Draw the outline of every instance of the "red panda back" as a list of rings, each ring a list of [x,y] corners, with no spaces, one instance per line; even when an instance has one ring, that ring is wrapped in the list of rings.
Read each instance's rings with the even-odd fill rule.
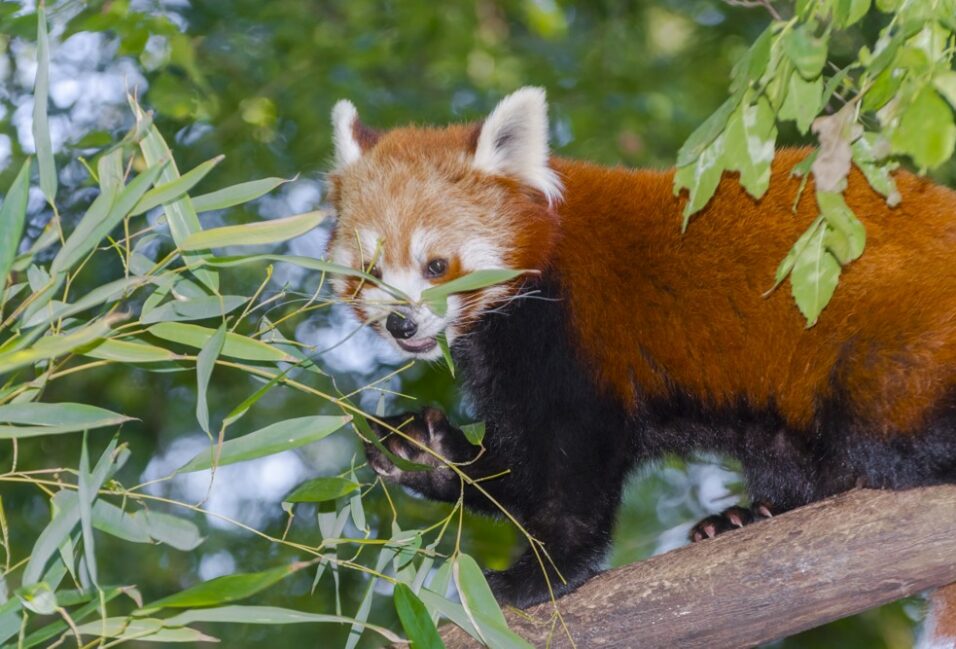
[[[846,407],[884,433],[914,431],[934,406],[950,395],[956,383],[956,268],[951,257],[956,236],[956,193],[903,171],[895,176],[903,203],[890,209],[856,168],[850,174],[846,200],[868,229],[865,255],[843,270],[840,285],[816,326],[807,329],[785,285],[763,298],[773,281],[775,267],[817,215],[812,179],[808,182],[793,213],[801,182],[789,172],[807,154],[807,150],[781,150],[775,159],[769,191],[755,202],[731,176],[723,180],[714,198],[681,235],[679,218],[685,199],[672,196],[673,172],[631,171],[557,159],[552,161],[566,183],[565,201],[560,205],[561,235],[554,262],[568,293],[574,327],[599,383],[632,405],[638,396],[663,397],[676,388],[717,407],[743,401],[754,407],[775,407],[790,426],[807,428],[824,401],[841,396]]]

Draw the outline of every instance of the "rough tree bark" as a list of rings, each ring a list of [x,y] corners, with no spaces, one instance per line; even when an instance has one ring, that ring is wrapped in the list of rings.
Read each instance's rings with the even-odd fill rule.
[[[601,574],[557,602],[576,647],[718,649],[754,646],[932,588],[956,582],[956,485],[898,492],[855,490],[718,537]],[[520,614],[506,610],[509,626],[536,647],[572,647],[565,632],[555,623],[552,604],[535,606]],[[480,646],[459,628],[446,627],[442,634],[448,649]]]

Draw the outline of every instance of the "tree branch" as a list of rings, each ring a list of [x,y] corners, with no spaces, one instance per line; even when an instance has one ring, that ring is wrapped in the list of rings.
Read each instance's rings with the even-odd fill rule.
[[[718,537],[601,574],[557,602],[576,647],[680,647],[684,649],[746,647],[768,642],[929,589],[956,582],[956,485],[900,491],[855,490]],[[554,606],[545,603],[519,614],[513,610],[505,612],[512,629],[537,647],[572,647],[560,624],[554,624]],[[442,634],[448,649],[480,646],[459,628],[446,627]]]

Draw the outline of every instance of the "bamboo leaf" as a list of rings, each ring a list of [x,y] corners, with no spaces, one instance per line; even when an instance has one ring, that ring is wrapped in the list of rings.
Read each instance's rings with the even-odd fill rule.
[[[178,359],[179,355],[157,346],[131,339],[118,340],[114,339],[106,339],[91,346],[80,349],[80,353],[93,358],[136,364],[143,363],[151,363],[172,361]]]
[[[324,211],[314,211],[294,216],[239,225],[227,226],[205,230],[191,234],[180,245],[180,249],[188,251],[239,245],[257,245],[282,242],[302,235],[313,229],[328,216]]]
[[[25,426],[9,425],[0,425],[0,439],[21,438],[74,432],[117,425],[133,419],[107,410],[84,404],[68,403],[51,404],[34,402],[0,405],[0,421],[16,424],[29,424]]]
[[[225,356],[253,361],[276,362],[295,362],[295,358],[265,342],[227,331],[221,353]],[[162,339],[196,348],[202,348],[215,332],[213,329],[196,325],[176,322],[163,322],[151,326],[146,330],[151,334]]]
[[[279,186],[291,180],[273,177],[238,184],[209,193],[192,197],[192,203],[196,212],[201,212],[224,209],[252,201],[270,192]]]
[[[26,349],[0,353],[0,374],[10,371],[19,367],[66,354],[93,341],[106,336],[110,329],[111,319],[103,319],[85,327],[75,330],[68,334],[44,337]]]
[[[49,324],[52,321],[68,317],[105,303],[118,301],[128,291],[144,284],[149,280],[139,277],[130,277],[116,280],[97,287],[72,304],[57,301],[49,303],[46,308],[34,313],[23,323],[23,327],[31,327]]]
[[[92,504],[97,497],[97,493],[92,484],[92,475],[90,471],[87,438],[87,432],[84,430],[80,461],[78,469],[78,486],[77,497],[80,516],[81,529],[87,570],[92,584],[98,588],[98,580],[95,553],[95,547],[92,528]]]
[[[430,287],[421,293],[421,301],[439,316],[444,316],[447,311],[447,298],[452,294],[471,291],[506,282],[532,271],[524,270],[500,269],[484,269],[469,273],[450,281]]]
[[[108,189],[98,196],[55,257],[51,265],[51,274],[56,275],[71,268],[97,246],[126,216],[168,165],[162,160],[137,176],[113,198],[113,194]]]
[[[0,206],[0,286],[4,285],[7,275],[15,260],[22,235],[25,221],[29,187],[31,160],[27,158],[10,187]]]
[[[245,599],[273,585],[308,564],[299,562],[256,573],[243,573],[227,575],[202,582],[184,590],[156,601],[141,609],[138,613],[147,615],[162,608],[183,608],[213,606]]]
[[[97,500],[92,507],[91,520],[93,527],[123,540],[136,543],[148,543],[152,540],[150,536],[144,519],[128,513],[116,506],[101,500]]]
[[[468,424],[461,426],[461,431],[469,442],[473,445],[480,446],[485,435],[486,430],[486,426],[485,422],[475,422],[477,423]]]
[[[413,301],[398,289],[390,286],[368,273],[328,261],[309,257],[290,255],[268,254],[207,258],[203,260],[205,264],[217,267],[230,267],[265,261],[271,261],[289,263],[311,270],[358,278],[375,285],[389,293],[397,300],[407,302]]]
[[[38,537],[30,554],[30,558],[23,573],[22,584],[28,586],[38,582],[47,563],[79,522],[80,516],[77,493],[61,491],[54,498],[59,510]],[[113,454],[118,442],[114,439],[109,444],[97,463],[92,472],[89,484],[92,492],[98,491],[103,482],[122,466],[128,457],[128,451]]]
[[[359,485],[351,480],[339,477],[323,477],[308,481],[302,484],[285,497],[282,501],[295,503],[308,502],[323,502],[347,495],[358,489]]]
[[[183,300],[174,300],[155,308],[139,320],[143,324],[151,324],[159,322],[199,320],[222,317],[246,303],[250,298],[236,295],[226,295],[222,296],[208,296]]]
[[[422,602],[406,584],[398,583],[394,589],[393,599],[397,614],[404,630],[411,643],[411,649],[441,649],[445,647],[435,625],[430,618],[427,610]]]
[[[224,442],[219,456],[218,467],[269,455],[308,444],[323,439],[343,426],[352,419],[348,416],[309,416],[289,419],[272,424],[247,435]],[[214,448],[198,454],[177,471],[186,472],[203,470],[211,467]]]
[[[53,206],[57,190],[57,176],[52,147],[48,117],[49,63],[49,41],[45,7],[41,4],[37,9],[37,69],[34,90],[33,133],[39,170],[41,190],[48,202]]]
[[[355,619],[338,615],[320,614],[277,607],[233,605],[229,606],[186,611],[163,621],[170,626],[175,626],[197,622],[220,623],[262,624],[334,623],[357,624],[375,632],[394,643],[402,643],[401,638],[389,630],[379,626],[360,622]]]
[[[222,154],[203,163],[176,179],[156,186],[145,194],[130,212],[130,216],[135,216],[146,212],[151,209],[160,205],[174,201],[185,194],[197,184],[220,162],[225,158]]]
[[[178,626],[174,628],[165,628],[163,620],[148,618],[114,617],[108,617],[77,626],[77,630],[81,635],[90,636],[115,638],[119,640],[134,640],[138,642],[162,642],[166,643],[207,642],[219,642],[216,638],[204,634],[200,631],[183,626]]]
[[[144,510],[133,515],[145,521],[148,532],[153,539],[182,551],[191,551],[203,542],[203,538],[200,533],[199,528],[192,522],[176,516],[160,512]]]
[[[210,435],[209,416],[207,398],[207,391],[212,372],[223,346],[226,332],[226,325],[224,321],[218,329],[205,343],[197,356],[196,366],[197,380],[197,394],[196,417],[203,431]]]
[[[164,209],[171,234],[178,247],[191,234],[201,230],[201,224],[188,196],[184,196],[170,203],[165,204]],[[169,164],[165,166],[159,180],[166,183],[176,180],[180,175],[171,154],[169,147],[155,126],[152,125],[145,129],[146,135],[140,140],[139,145],[147,164],[151,166],[162,160],[170,160]],[[197,267],[204,255],[196,254],[184,254],[184,261],[198,279],[213,292],[218,292],[219,284],[218,273],[208,268]],[[139,105],[132,101],[132,106],[138,123],[145,121],[146,117]]]

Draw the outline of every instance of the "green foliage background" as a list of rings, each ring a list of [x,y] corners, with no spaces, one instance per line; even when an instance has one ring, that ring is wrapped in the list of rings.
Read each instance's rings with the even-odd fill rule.
[[[555,153],[611,164],[668,167],[686,138],[726,100],[731,70],[768,26],[768,14],[707,0],[570,2],[515,0],[435,3],[418,0],[386,2],[289,0],[181,3],[119,1],[51,3],[52,85],[75,73],[83,91],[96,94],[94,78],[121,70],[169,141],[180,170],[188,170],[222,153],[226,156],[201,186],[202,192],[262,177],[300,178],[276,191],[278,197],[203,216],[203,227],[292,214],[290,203],[320,204],[322,174],[331,160],[329,112],[336,99],[348,97],[371,126],[478,119],[504,94],[526,83],[548,88]],[[158,373],[108,365],[50,383],[43,400],[91,403],[140,418],[123,425],[122,436],[133,452],[117,477],[130,486],[144,480],[152,459],[165,457],[183,437],[206,440],[196,421],[195,372]],[[207,538],[193,551],[126,543],[96,532],[100,583],[138,585],[148,603],[199,582],[204,560],[219,558],[219,571],[254,572],[303,559],[302,553],[176,507],[165,510],[194,520]],[[629,488],[615,534],[612,566],[637,560],[680,540],[688,523],[731,502],[739,486],[716,458],[696,462],[672,462],[642,471]],[[76,157],[94,157],[133,124],[125,98],[103,93],[96,116],[76,109],[83,99],[50,104],[60,177],[56,203],[69,230],[90,203],[92,184]],[[37,15],[15,2],[0,5],[0,189],[9,187],[32,145],[23,131],[25,100],[32,95]],[[893,605],[783,641],[783,647],[908,647],[918,606],[907,603]],[[13,555],[24,557],[49,519],[48,497],[34,485],[5,481],[0,486]],[[347,626],[199,625],[231,647],[258,646],[269,640],[331,647],[345,644]],[[466,420],[447,370],[415,366],[388,385],[419,400],[393,399],[388,408],[397,411],[435,402]],[[465,516],[461,546],[487,567],[504,568],[520,546],[519,535],[507,524]],[[284,388],[271,391],[236,427],[244,434],[283,419],[335,412],[313,396]],[[312,575],[299,572],[257,595],[254,602],[311,611],[335,611],[335,590],[329,577],[310,595]],[[82,440],[75,435],[23,440],[17,451],[21,468],[76,467]],[[340,433],[297,453],[312,476],[331,476],[347,469],[357,448],[353,435]],[[216,369],[208,395],[210,418],[218,422],[260,385],[240,370]],[[873,11],[850,30],[833,35],[827,56],[839,68],[854,60],[861,45],[874,42],[885,22]],[[448,514],[449,508],[391,491],[403,529],[424,528]],[[115,276],[120,262],[104,255],[93,258],[75,291],[77,295]],[[341,570],[341,610],[354,615],[368,584],[361,573]],[[363,500],[370,527],[387,539],[392,507],[376,489]],[[288,522],[278,497],[246,506],[262,509],[261,530],[280,538]],[[242,267],[229,274],[230,292],[250,296],[264,279],[261,270]],[[277,273],[266,293],[313,291],[315,277]],[[361,386],[398,368],[390,364],[337,377],[344,392]],[[36,238],[51,212],[36,190],[30,197],[27,236]],[[376,596],[369,619],[393,628],[398,624],[390,596]],[[96,50],[77,63],[58,60],[58,53],[94,33]],[[292,532],[317,543],[320,536],[309,509],[292,520]],[[783,125],[778,143],[810,143],[795,127]],[[92,462],[107,445],[107,431],[89,433]],[[951,163],[936,171],[940,180],[952,183],[956,176]],[[13,450],[0,442],[0,467],[10,466]],[[327,325],[330,315],[316,311],[312,327]],[[359,646],[372,646],[377,640],[366,633]],[[367,553],[358,560],[373,565],[375,556]],[[269,477],[250,472],[245,481]],[[726,500],[712,499],[726,487]]]

